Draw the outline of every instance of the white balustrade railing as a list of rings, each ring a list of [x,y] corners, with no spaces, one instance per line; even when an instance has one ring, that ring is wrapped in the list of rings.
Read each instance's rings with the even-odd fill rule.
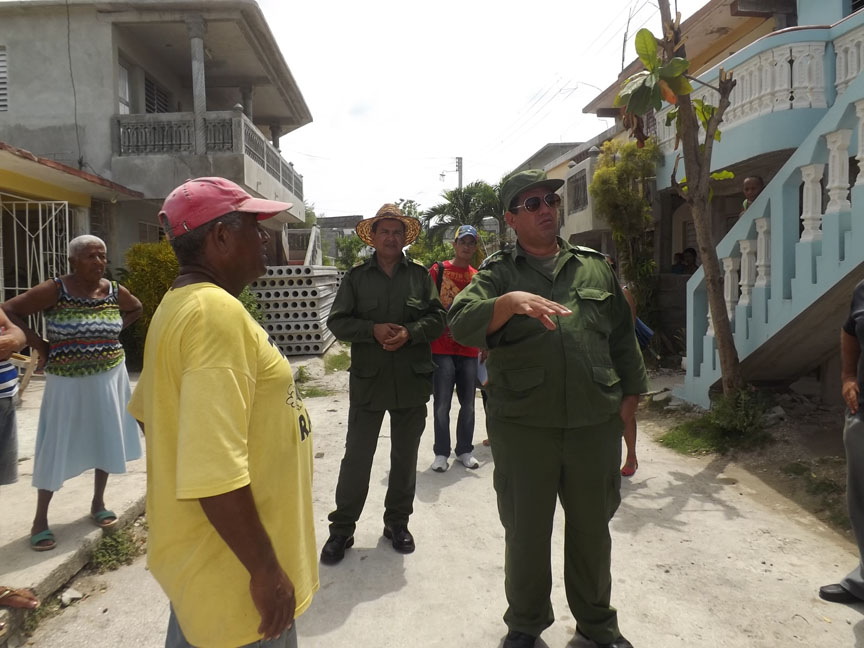
[[[824,64],[825,42],[804,42],[791,45],[779,46],[756,55],[731,70],[737,82],[730,96],[730,105],[723,117],[725,130],[763,114],[799,108],[827,108],[825,93]],[[674,147],[675,127],[665,125],[666,116],[671,108],[667,106],[657,114],[657,136],[662,149],[668,152]],[[694,97],[716,105],[716,92],[694,83]]]
[[[842,129],[826,134],[826,143],[829,151],[827,187],[830,199],[825,211],[829,213],[833,213],[851,210],[851,204],[848,198],[849,192],[849,145],[852,133],[851,129]]]
[[[752,240],[739,240],[738,244],[741,253],[740,276],[739,287],[740,285],[740,297],[737,304],[744,306],[749,306],[751,302],[752,291],[756,280],[756,268],[757,242]]]
[[[821,228],[822,218],[821,202],[822,196],[820,181],[822,180],[825,164],[812,164],[800,167],[803,185],[801,221],[803,226],[800,241],[812,241],[821,240],[822,236]]]
[[[842,94],[864,69],[864,26],[855,29],[835,39],[834,44],[836,60],[835,86],[838,94]]]
[[[755,223],[757,234],[756,249],[756,266],[757,274],[755,286],[766,287],[770,285],[771,267],[771,260],[770,251],[771,247],[770,232],[770,217],[755,218]]]
[[[738,301],[739,293],[739,278],[738,274],[741,262],[741,257],[723,257],[724,279],[724,298],[728,317],[730,322],[734,322],[734,311]]]

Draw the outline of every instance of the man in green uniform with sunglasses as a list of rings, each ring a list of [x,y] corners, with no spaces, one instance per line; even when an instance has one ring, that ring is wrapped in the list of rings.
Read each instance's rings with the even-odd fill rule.
[[[509,630],[503,648],[530,648],[554,619],[551,603],[550,540],[557,497],[566,517],[564,574],[568,603],[577,623],[577,632],[598,647],[633,648],[618,629],[617,612],[611,605],[610,538],[608,524],[619,505],[621,441],[625,421],[634,416],[640,394],[647,390],[647,378],[628,302],[603,255],[587,248],[575,247],[558,237],[558,191],[564,181],[547,178],[543,170],[526,170],[510,176],[500,188],[507,222],[517,233],[517,244],[488,258],[470,284],[455,299],[447,316],[453,336],[460,344],[488,348],[487,426],[495,464],[494,479],[500,518],[505,530],[505,589],[509,605],[504,618]]]

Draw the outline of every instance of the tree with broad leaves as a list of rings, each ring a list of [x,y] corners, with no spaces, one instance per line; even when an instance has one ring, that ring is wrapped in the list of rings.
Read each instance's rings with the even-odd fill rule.
[[[461,188],[444,191],[442,195],[445,201],[432,207],[421,215],[421,222],[431,237],[441,240],[447,229],[461,225],[471,225],[480,230],[484,218],[490,217],[500,219],[504,217],[497,188],[481,180],[473,182]]]
[[[689,67],[680,33],[680,14],[672,21],[668,0],[659,0],[663,37],[658,40],[645,28],[636,35],[636,51],[645,69],[625,81],[616,99],[616,105],[621,106],[624,122],[638,142],[647,139],[642,129],[642,117],[649,109],[660,110],[663,99],[674,105],[666,124],[676,125],[676,147],[681,144],[686,172],[686,182],[677,178],[677,168],[682,156],[677,157],[672,171],[671,186],[685,201],[691,209],[704,274],[710,312],[720,360],[724,396],[735,397],[744,385],[737,352],[723,294],[721,269],[710,227],[709,210],[712,153],[714,142],[720,139],[719,125],[730,103],[730,96],[735,84],[731,74],[720,68],[718,86],[708,86],[717,94],[717,106],[691,98],[691,81],[703,83],[686,73]],[[699,135],[700,123],[705,131],[705,140],[701,143]],[[728,177],[727,171],[713,177]]]

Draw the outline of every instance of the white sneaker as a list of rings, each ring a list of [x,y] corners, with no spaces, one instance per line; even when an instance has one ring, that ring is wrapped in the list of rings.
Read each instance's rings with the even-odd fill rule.
[[[432,470],[441,473],[446,472],[449,466],[448,464],[447,457],[440,455],[436,455],[434,460],[432,464]]]
[[[468,453],[463,453],[456,458],[467,468],[471,469],[475,469],[479,467],[479,463],[473,456],[470,452]]]

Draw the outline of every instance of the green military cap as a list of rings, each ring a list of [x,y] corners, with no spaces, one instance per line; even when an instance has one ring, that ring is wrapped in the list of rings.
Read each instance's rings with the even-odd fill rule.
[[[547,188],[554,193],[564,185],[564,180],[558,179],[548,179],[546,173],[541,169],[529,169],[513,174],[504,181],[501,186],[501,196],[504,210],[508,211],[513,201],[523,192],[539,187]]]

